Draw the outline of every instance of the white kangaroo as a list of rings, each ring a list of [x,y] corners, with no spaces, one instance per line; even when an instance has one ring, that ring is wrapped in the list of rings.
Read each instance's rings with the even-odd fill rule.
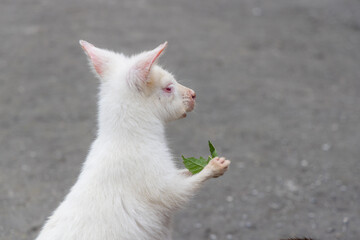
[[[222,157],[212,159],[200,173],[193,175],[188,171],[177,169],[167,143],[164,131],[164,124],[169,121],[185,117],[187,113],[194,109],[196,95],[194,91],[179,84],[171,74],[156,64],[158,58],[167,46],[166,42],[153,50],[129,57],[107,50],[98,48],[88,42],[80,41],[82,47],[87,55],[92,69],[100,81],[98,124],[97,138],[93,143],[78,179],[65,199],[48,220],[36,240],[171,240],[171,220],[175,211],[189,199],[205,180],[223,175],[231,162]]]

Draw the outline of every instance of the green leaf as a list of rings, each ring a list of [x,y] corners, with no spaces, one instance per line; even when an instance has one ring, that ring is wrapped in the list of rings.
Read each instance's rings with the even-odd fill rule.
[[[209,141],[208,140],[209,148],[210,152],[213,159],[214,158],[218,156],[218,155],[215,148],[211,142]]]
[[[182,155],[183,162],[186,168],[193,174],[199,173],[209,162],[212,158],[217,157],[218,155],[214,147],[210,141],[208,141],[210,151],[211,155],[206,159],[202,157],[197,158],[199,159],[193,157],[187,158],[186,158],[183,156]]]
[[[193,157],[187,158],[186,158],[183,156],[182,155],[183,161],[183,162],[186,168],[193,174],[199,173],[208,163],[208,161],[202,157],[201,157],[198,159]]]

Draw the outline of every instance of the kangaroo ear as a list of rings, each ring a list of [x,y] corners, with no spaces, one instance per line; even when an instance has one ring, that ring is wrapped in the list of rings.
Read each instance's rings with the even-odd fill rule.
[[[89,60],[90,65],[95,74],[96,75],[101,79],[103,78],[109,66],[109,63],[113,54],[113,52],[103,49],[98,48],[91,44],[83,40],[80,40],[79,42],[84,51],[87,55]]]
[[[134,84],[138,87],[143,84],[147,82],[149,79],[149,74],[153,65],[154,65],[159,57],[165,49],[167,46],[167,42],[165,42],[154,49],[140,54],[135,57],[135,63],[131,69],[130,81],[134,81]]]

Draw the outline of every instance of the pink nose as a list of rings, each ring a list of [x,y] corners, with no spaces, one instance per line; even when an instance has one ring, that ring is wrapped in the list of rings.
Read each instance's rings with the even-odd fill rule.
[[[190,94],[193,100],[195,100],[196,96],[196,93],[192,90],[190,90]]]

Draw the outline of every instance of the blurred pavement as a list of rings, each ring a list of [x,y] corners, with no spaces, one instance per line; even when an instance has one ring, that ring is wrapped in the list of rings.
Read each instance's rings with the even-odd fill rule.
[[[360,233],[360,2],[356,0],[200,0],[150,0],[87,0],[0,0],[0,240],[18,240],[33,239],[46,219],[62,200],[76,179],[89,147],[95,136],[97,81],[88,69],[86,58],[78,44],[80,38],[99,46],[131,54],[153,48],[167,39],[170,45],[160,62],[173,72],[179,81],[197,91],[197,110],[185,119],[169,124],[169,140],[181,167],[180,154],[195,156],[207,154],[207,140],[211,139],[220,153],[233,161],[229,172],[223,177],[209,181],[188,206],[177,214],[174,224],[174,240],[227,239],[262,240],[297,236],[318,239],[359,240]]]

